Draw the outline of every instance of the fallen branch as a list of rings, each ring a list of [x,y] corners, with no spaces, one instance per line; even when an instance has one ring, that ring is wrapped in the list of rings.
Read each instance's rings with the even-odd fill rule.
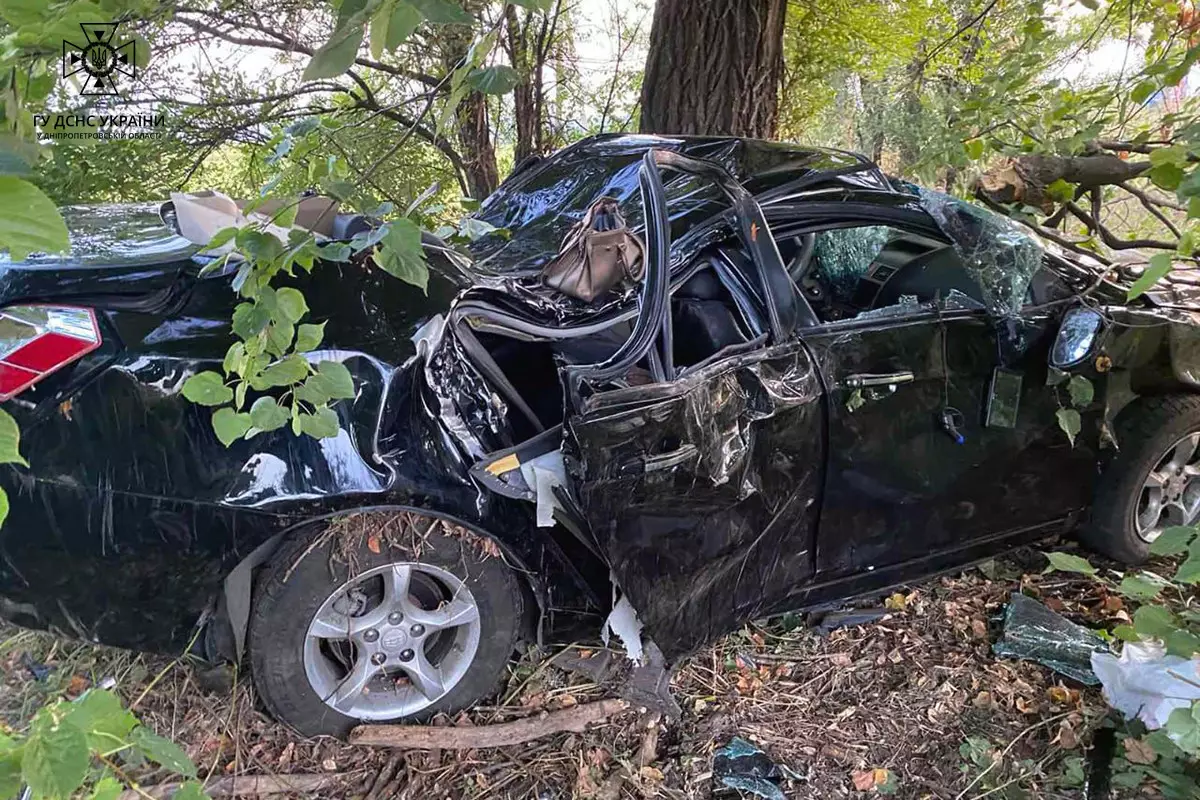
[[[254,796],[313,793],[327,789],[343,781],[346,776],[335,774],[296,774],[292,775],[250,775],[221,777],[206,784],[204,790],[211,797]],[[143,800],[148,796],[165,800],[172,797],[182,785],[178,781],[150,786],[144,786],[137,790],[125,791],[118,796],[118,800]]]
[[[583,732],[589,724],[597,723],[627,708],[630,703],[617,699],[607,699],[545,714],[540,716],[508,723],[475,727],[437,727],[421,725],[388,725],[358,726],[350,732],[350,744],[396,747],[411,749],[437,749],[456,750],[486,748],[519,744],[561,732]]]

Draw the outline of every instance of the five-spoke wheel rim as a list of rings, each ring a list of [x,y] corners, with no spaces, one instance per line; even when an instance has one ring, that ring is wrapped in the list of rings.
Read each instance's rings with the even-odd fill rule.
[[[311,686],[328,706],[345,715],[364,720],[391,719],[420,712],[446,695],[462,678],[477,653],[481,631],[480,613],[473,595],[458,577],[438,567],[421,563],[398,563],[367,570],[339,588],[322,604],[309,624],[304,646],[304,668]]]
[[[1134,515],[1134,525],[1138,536],[1145,542],[1153,542],[1167,527],[1193,524],[1200,516],[1200,435],[1197,431],[1182,438],[1166,451],[1146,477]]]

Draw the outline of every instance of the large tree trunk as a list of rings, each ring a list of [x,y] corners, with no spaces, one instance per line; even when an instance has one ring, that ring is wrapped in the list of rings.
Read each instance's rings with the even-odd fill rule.
[[[471,197],[480,200],[492,193],[499,183],[498,169],[491,133],[486,97],[481,93],[472,91],[459,102],[455,110],[455,117],[462,154],[463,165]],[[439,28],[438,40],[441,46],[443,66],[448,70],[458,65],[468,52],[474,36],[474,29],[469,25],[446,25]],[[478,3],[468,3],[464,5],[468,12],[474,14],[478,12]]]
[[[657,0],[641,98],[641,131],[684,134],[720,134],[772,138],[776,131],[778,112],[778,89],[783,73],[783,36],[786,0]]]

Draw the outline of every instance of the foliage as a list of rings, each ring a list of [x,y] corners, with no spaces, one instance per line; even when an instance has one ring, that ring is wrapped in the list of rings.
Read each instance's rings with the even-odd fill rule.
[[[340,423],[331,403],[356,396],[352,376],[345,364],[313,355],[322,344],[326,323],[305,322],[310,310],[304,294],[296,287],[272,285],[282,276],[295,276],[298,269],[309,273],[321,262],[357,262],[362,269],[368,254],[376,266],[424,291],[429,277],[417,225],[402,215],[347,242],[321,242],[311,230],[294,227],[299,199],[276,194],[277,187],[305,180],[318,183],[327,193],[359,207],[370,203],[378,216],[391,213],[390,204],[375,205],[373,198],[348,178],[349,169],[341,157],[312,158],[327,130],[338,126],[330,119],[306,118],[277,132],[272,159],[276,171],[256,200],[243,209],[249,215],[273,201],[278,207],[271,216],[257,215],[249,225],[217,231],[207,249],[225,252],[201,273],[232,271],[231,287],[243,300],[234,310],[231,327],[237,340],[229,348],[222,362],[222,373],[207,370],[191,376],[183,385],[182,394],[194,403],[213,408],[211,420],[216,435],[226,445],[289,425],[293,434],[322,438],[337,437]]]
[[[1200,612],[1189,604],[1196,586],[1200,584],[1200,529],[1191,525],[1166,528],[1150,545],[1150,553],[1161,556],[1184,556],[1171,576],[1167,578],[1146,570],[1128,571],[1117,581],[1111,580],[1084,558],[1072,554],[1057,552],[1045,553],[1050,562],[1047,569],[1082,574],[1105,586],[1108,591],[1125,597],[1133,610],[1130,624],[1118,625],[1111,630],[1111,637],[1124,642],[1160,642],[1168,654],[1191,658],[1200,653]],[[1126,757],[1116,760],[1114,782],[1132,789],[1148,777],[1157,781],[1166,797],[1193,797],[1198,789],[1193,773],[1200,767],[1200,701],[1194,701],[1191,706],[1177,709],[1171,713],[1163,730],[1141,737],[1125,734]]]
[[[175,797],[202,798],[207,797],[198,781],[196,767],[179,746],[142,725],[113,692],[102,689],[91,689],[72,702],[55,700],[38,711],[24,735],[0,734],[0,797],[17,796],[23,784],[28,786],[35,800],[72,797],[82,789],[89,788],[91,798],[115,798],[130,782],[125,769],[148,760],[185,779]]]

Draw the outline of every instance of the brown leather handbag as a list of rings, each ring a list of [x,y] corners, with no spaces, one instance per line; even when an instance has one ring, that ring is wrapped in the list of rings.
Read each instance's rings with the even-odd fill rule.
[[[603,197],[592,204],[584,218],[569,231],[563,241],[558,254],[544,267],[542,275],[545,284],[570,296],[590,303],[623,280],[640,281],[644,270],[644,243],[627,228],[617,200],[610,197]]]

